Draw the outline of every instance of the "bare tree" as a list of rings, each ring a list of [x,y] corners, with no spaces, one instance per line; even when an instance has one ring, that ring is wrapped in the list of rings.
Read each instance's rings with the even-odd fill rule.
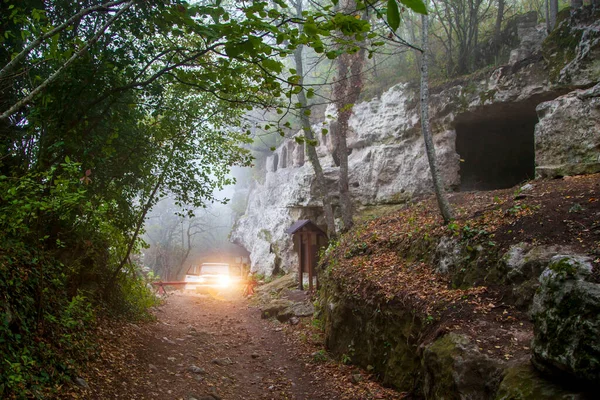
[[[549,32],[553,30],[555,28],[557,20],[558,8],[558,0],[547,0],[547,31]]]
[[[491,6],[494,0],[446,0],[444,1],[432,2],[433,6],[432,11],[443,28],[445,35],[444,37],[439,37],[443,44],[449,57],[447,62],[457,66],[448,75],[462,75],[471,71],[472,65],[475,58],[479,42],[479,31],[481,23],[491,17]]]
[[[428,159],[432,177],[434,189],[440,211],[445,224],[449,223],[453,218],[451,207],[444,191],[443,181],[438,169],[435,151],[430,128],[429,115],[429,100],[428,77],[428,19],[427,15],[422,15],[422,43],[421,82],[420,86],[421,92],[421,125]]]
[[[494,41],[497,45],[499,43],[503,18],[504,18],[505,0],[498,0],[498,10],[497,10],[495,26],[494,31]]]

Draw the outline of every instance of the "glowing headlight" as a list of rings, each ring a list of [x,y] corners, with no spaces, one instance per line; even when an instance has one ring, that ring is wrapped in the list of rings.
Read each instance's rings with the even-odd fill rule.
[[[206,278],[202,276],[201,275],[198,279],[198,282],[203,283],[206,281]]]
[[[229,286],[230,282],[230,277],[228,276],[219,276],[219,284],[220,286],[225,287]]]

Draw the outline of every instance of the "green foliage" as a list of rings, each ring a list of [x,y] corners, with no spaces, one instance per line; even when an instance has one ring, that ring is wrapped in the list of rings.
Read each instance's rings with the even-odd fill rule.
[[[315,363],[323,363],[328,361],[329,359],[329,357],[326,351],[322,349],[317,351],[312,354],[312,361]]]
[[[285,69],[281,59],[303,44],[333,59],[344,51],[358,51],[354,40],[364,40],[371,26],[362,19],[325,9],[305,13],[301,19],[291,19],[283,1],[277,9],[268,1],[237,3],[164,0],[153,2],[123,2],[106,11],[99,0],[87,2],[88,12],[77,18],[82,3],[60,0],[52,2],[0,2],[0,70],[0,150],[0,365],[0,398],[44,397],[52,386],[68,379],[88,352],[95,311],[132,319],[149,319],[148,309],[157,303],[131,259],[144,245],[140,238],[147,213],[162,197],[171,196],[178,208],[189,215],[210,203],[227,201],[216,197],[215,192],[234,181],[228,172],[232,166],[248,166],[251,162],[249,128],[244,121],[244,115],[258,105],[283,110],[287,103],[280,101],[299,92],[298,77],[280,78]],[[281,125],[291,127],[291,119],[282,117]],[[282,133],[276,125],[264,129]],[[307,97],[319,95],[310,89]]]
[[[93,325],[94,315],[89,302],[81,293],[75,293],[70,297],[68,275],[71,271],[57,259],[56,254],[63,252],[68,243],[64,236],[53,235],[52,229],[47,230],[45,235],[39,234],[48,215],[54,215],[52,228],[66,223],[76,227],[76,220],[73,216],[74,211],[86,209],[80,203],[86,191],[77,177],[79,166],[69,160],[61,164],[62,172],[58,175],[54,169],[46,173],[31,173],[19,178],[0,177],[0,291],[3,300],[0,304],[0,341],[1,369],[7,372],[0,375],[0,395],[7,397],[40,397],[49,385],[68,378],[68,373],[76,360],[81,360],[91,345],[87,330]]]
[[[387,9],[387,16],[388,22],[392,30],[395,31],[397,30],[400,24],[400,16],[398,6],[396,0],[388,0]]]
[[[396,31],[400,25],[400,14],[397,1],[398,1],[405,6],[419,14],[427,14],[427,10],[425,4],[422,0],[388,0],[387,5],[387,19],[388,23],[393,31]]]

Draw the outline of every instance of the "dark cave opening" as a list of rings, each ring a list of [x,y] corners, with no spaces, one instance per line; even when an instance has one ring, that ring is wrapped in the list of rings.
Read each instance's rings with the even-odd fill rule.
[[[534,177],[535,167],[534,132],[535,125],[538,121],[534,105],[521,104],[510,108],[496,109],[487,109],[485,113],[469,113],[457,118],[456,126],[456,151],[460,156],[460,163],[461,191],[502,189],[511,187]]]

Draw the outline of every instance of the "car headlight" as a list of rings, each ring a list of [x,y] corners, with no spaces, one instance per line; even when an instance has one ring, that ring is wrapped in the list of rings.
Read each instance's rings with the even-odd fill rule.
[[[206,282],[206,278],[202,276],[201,275],[198,279],[199,284],[200,283],[204,283]]]
[[[228,276],[220,276],[219,279],[219,285],[223,287],[226,287],[230,285],[230,277]]]

